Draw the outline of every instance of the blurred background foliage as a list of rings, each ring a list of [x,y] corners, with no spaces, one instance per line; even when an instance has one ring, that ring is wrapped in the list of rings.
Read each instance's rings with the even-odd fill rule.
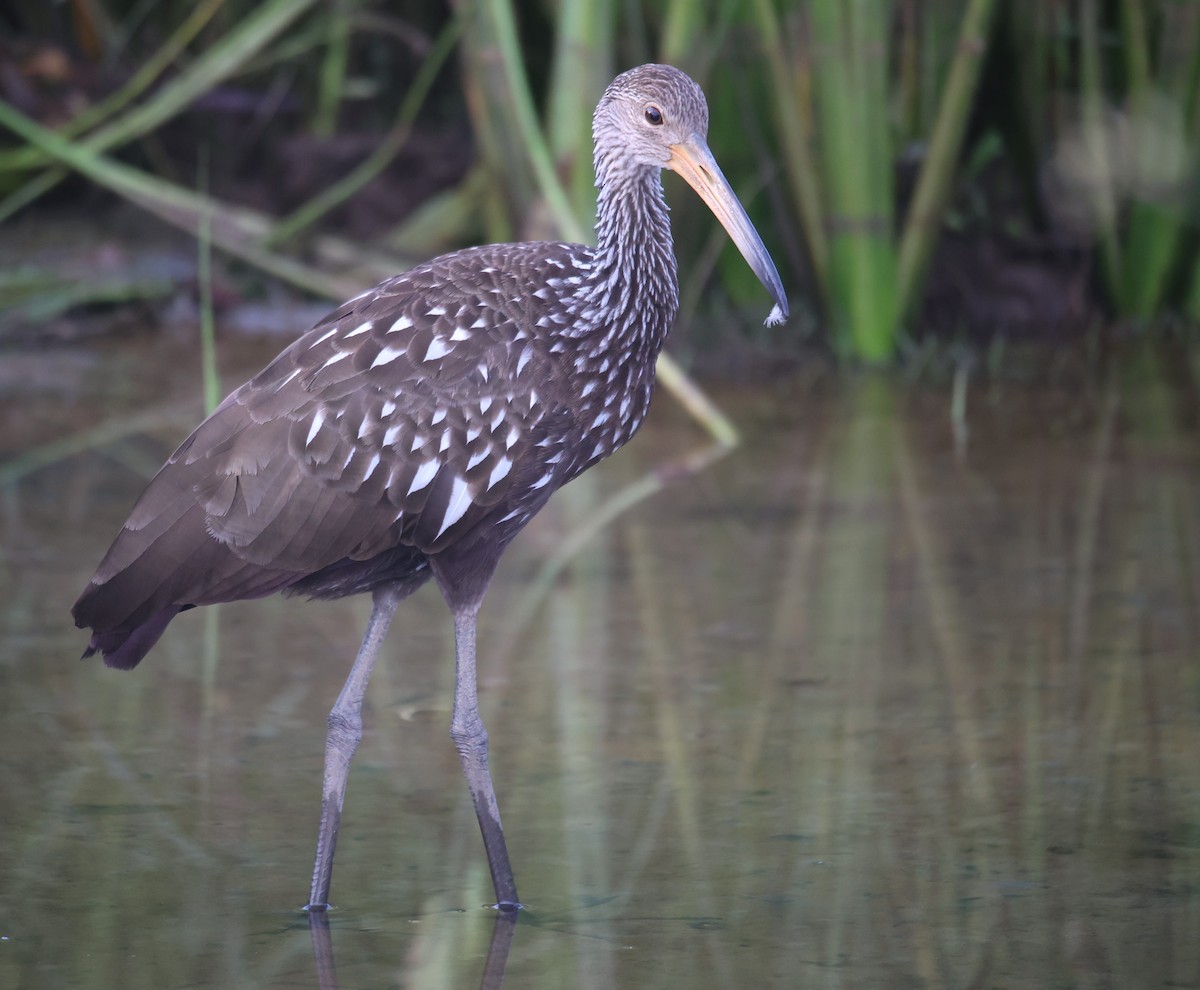
[[[517,5],[513,0],[199,0],[72,0],[68,3],[12,0],[0,10],[0,222],[124,201],[207,240],[221,253],[316,294],[339,297],[438,252],[478,242],[537,237],[589,238],[593,208],[589,115],[612,75],[644,60],[670,61],[694,75],[711,98],[710,143],[773,253],[794,299],[790,335],[825,340],[839,354],[879,363],[933,331],[1054,335],[1114,318],[1135,325],[1200,318],[1197,152],[1200,142],[1200,3],[1158,0],[566,0]],[[683,319],[714,325],[736,310],[766,307],[761,290],[711,218],[669,183],[683,280]],[[82,303],[166,292],[157,276],[96,281],[23,268],[0,277],[0,303],[26,320]]]

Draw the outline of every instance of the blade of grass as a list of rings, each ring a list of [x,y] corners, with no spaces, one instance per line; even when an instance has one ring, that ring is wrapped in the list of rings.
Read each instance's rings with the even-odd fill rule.
[[[941,223],[941,219],[952,189],[955,169],[987,46],[988,33],[995,6],[994,0],[970,0],[962,18],[953,60],[946,80],[924,160],[900,238],[896,276],[896,314],[900,319],[916,304]]]
[[[227,0],[202,0],[164,43],[148,58],[138,66],[134,74],[122,87],[100,101],[84,109],[58,131],[63,137],[72,138],[86,131],[130,104],[153,85],[165,71],[178,61],[188,46],[212,20]],[[34,148],[26,147],[0,154],[0,171],[30,168],[45,164],[46,159]]]
[[[555,52],[547,94],[546,128],[557,173],[564,176],[573,215],[582,219],[595,215],[596,199],[591,152],[591,110],[613,73],[614,58],[612,48],[615,11],[611,3],[597,3],[590,0],[565,0],[560,4],[555,39]]]
[[[576,214],[555,171],[550,148],[540,123],[524,65],[524,57],[517,32],[515,12],[508,0],[486,0],[485,7],[493,28],[501,70],[511,109],[512,122],[537,182],[538,191],[561,235],[569,240],[584,241],[589,217],[582,218]]]
[[[765,50],[783,148],[783,164],[792,189],[816,285],[828,302],[829,248],[826,232],[825,197],[818,167],[813,151],[813,123],[808,101],[811,96],[813,69],[812,62],[801,53],[792,56],[784,47],[785,31],[771,0],[755,0],[755,13],[759,37]]]
[[[222,249],[300,288],[338,298],[353,294],[359,287],[283,256],[257,248],[256,244],[269,232],[271,221],[250,209],[231,207],[90,151],[78,143],[68,141],[23,116],[7,104],[0,102],[0,123],[97,184],[118,194],[175,226],[192,233],[198,228],[200,214],[207,212],[212,216],[212,241]]]
[[[706,5],[687,0],[669,0],[663,23],[659,54],[661,61],[683,67],[699,82],[704,83],[714,62],[719,58],[735,16],[740,12],[741,0],[719,0],[710,12]]]
[[[321,217],[345,201],[384,170],[408,141],[415,119],[424,105],[432,85],[460,37],[462,20],[456,15],[443,29],[418,71],[401,104],[395,120],[374,151],[361,163],[341,179],[326,188],[290,215],[277,223],[262,244],[265,248],[291,240]]]
[[[151,99],[79,141],[81,148],[92,153],[103,152],[146,134],[186,109],[193,101],[241,69],[246,62],[277,37],[313,4],[316,0],[267,0],[219,42],[212,45],[186,71],[156,92]],[[0,207],[0,223],[14,212],[13,204],[7,200]],[[42,177],[40,192],[46,191],[54,184]],[[21,206],[32,198],[26,193]]]
[[[483,5],[469,0],[456,0],[454,8],[464,20],[461,65],[461,79],[479,162],[478,168],[483,194],[480,200],[484,239],[490,241],[510,241],[531,209],[536,193],[536,182],[527,158],[519,143],[518,130],[512,119],[512,101],[508,98],[506,80],[498,55],[494,26]]]
[[[1187,185],[1196,165],[1196,147],[1185,147],[1189,107],[1194,115],[1196,73],[1200,64],[1198,21],[1194,7],[1171,7],[1163,11],[1157,54],[1157,78],[1151,77],[1149,40],[1146,25],[1146,10],[1135,0],[1124,0],[1121,6],[1123,43],[1129,92],[1129,114],[1138,136],[1134,150],[1136,182],[1131,188],[1133,198],[1127,220],[1122,289],[1124,313],[1140,320],[1149,320],[1163,308],[1171,276],[1175,273],[1186,223],[1194,222],[1182,205],[1180,190]]]
[[[210,46],[185,72],[157,92],[151,100],[83,140],[90,151],[106,150],[149,132],[187,108],[192,102],[241,70],[247,62],[275,39],[314,4],[316,0],[266,0],[224,37]]]
[[[892,245],[892,161],[886,111],[886,18],[880,16],[870,0],[812,0],[815,83],[821,138],[820,156],[831,208],[830,221],[829,313],[841,350],[872,361],[881,361],[893,353],[895,323],[895,258]]]
[[[325,54],[321,61],[317,102],[312,127],[313,132],[318,138],[329,139],[336,131],[338,114],[343,100],[349,60],[349,45],[351,33],[349,7],[353,0],[335,0],[327,5]]]
[[[419,205],[383,240],[385,245],[403,256],[424,259],[441,253],[454,244],[477,240],[483,235],[478,222],[482,202],[486,199],[488,178],[483,168],[477,165],[471,169],[460,183],[451,189],[436,194]]]
[[[1101,12],[1096,0],[1081,0],[1079,12],[1081,125],[1091,178],[1092,203],[1091,211],[1096,223],[1102,271],[1120,307],[1123,301],[1120,297],[1122,250],[1117,234],[1117,211],[1113,178],[1110,166],[1101,49]]]
[[[199,299],[202,382],[205,414],[211,413],[221,401],[221,391],[216,357],[211,260],[211,241],[212,213],[203,210],[198,217],[198,227],[196,232],[198,253],[197,272]],[[208,161],[208,149],[206,145],[202,150],[198,184],[201,195],[207,196],[209,166]]]

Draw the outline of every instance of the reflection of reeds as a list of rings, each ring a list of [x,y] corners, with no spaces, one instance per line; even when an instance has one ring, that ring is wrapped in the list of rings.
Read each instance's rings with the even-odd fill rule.
[[[627,452],[566,488],[513,547],[485,605],[480,642],[481,699],[491,736],[496,781],[528,914],[518,924],[507,974],[512,986],[928,986],[1185,984],[1200,967],[1194,932],[1200,896],[1200,663],[1200,486],[1190,394],[1131,350],[1092,394],[1008,387],[991,402],[972,402],[970,445],[957,452],[944,396],[885,377],[862,377],[804,397],[746,396],[735,403],[747,442],[733,455],[631,507],[540,576],[539,565],[629,482],[640,484],[692,437],[686,425],[657,416]],[[218,667],[206,683],[202,617],[187,613],[142,667],[127,676],[73,661],[80,646],[65,609],[126,503],[111,491],[137,484],[99,458],[72,458],[9,478],[0,501],[5,626],[0,662],[0,877],[0,985],[311,984],[308,930],[294,923],[312,853],[323,722],[364,619],[365,602],[314,603],[269,599],[221,611]],[[453,647],[444,608],[432,588],[407,603],[370,692],[366,735],[350,786],[331,925],[343,984],[472,985],[483,971],[491,928],[486,865],[446,728]]]

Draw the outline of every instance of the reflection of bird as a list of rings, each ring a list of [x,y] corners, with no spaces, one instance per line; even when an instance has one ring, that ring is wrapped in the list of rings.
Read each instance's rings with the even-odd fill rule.
[[[149,485],[73,611],[77,625],[94,630],[85,657],[101,651],[108,666],[131,669],[144,657],[176,614],[191,607],[287,592],[327,599],[371,591],[375,603],[361,648],[329,718],[321,821],[309,909],[326,908],[348,766],[361,735],[361,706],[369,676],[397,604],[433,576],[454,614],[457,672],[451,731],[471,791],[500,907],[519,905],[487,762],[487,740],[476,699],[476,614],[501,552],[555,490],[628,441],[645,417],[653,385],[654,362],[676,314],[678,284],[659,170],[676,169],[714,211],[775,301],[769,323],[786,317],[787,304],[775,266],[706,146],[707,106],[699,86],[675,68],[647,64],[615,78],[593,116],[598,194],[597,247],[551,242],[492,245],[449,254],[382,283],[340,307],[224,401],[175,452]]]

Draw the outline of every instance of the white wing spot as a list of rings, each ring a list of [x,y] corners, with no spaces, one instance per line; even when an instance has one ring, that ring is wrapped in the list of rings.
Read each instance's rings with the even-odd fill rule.
[[[276,385],[274,391],[278,391],[280,390],[301,374],[302,368],[297,368],[292,371]]]
[[[391,400],[386,400],[382,405],[380,411],[380,417],[386,417],[391,415],[396,409],[396,404]]]
[[[439,462],[433,459],[424,462],[415,474],[407,494],[411,495],[427,486],[433,479],[437,472],[439,467]]]
[[[325,417],[324,408],[318,407],[314,414],[305,444],[306,447],[310,445],[320,430],[324,422]]]
[[[480,400],[479,406],[481,414],[486,414],[490,408],[493,401],[491,397],[485,397]]]
[[[505,442],[506,449],[511,449],[520,437],[520,430],[514,425],[510,430]]]
[[[402,430],[402,425],[395,425],[388,428],[384,435],[383,441],[383,445],[389,447],[395,444]]]
[[[553,475],[553,472],[547,472],[529,487],[534,490],[539,489],[549,483]]]
[[[466,432],[466,443],[469,444],[479,437],[482,431],[480,427],[476,426],[470,426]]]
[[[469,485],[464,478],[456,476],[441,527],[436,535],[435,539],[439,537],[465,514],[471,503],[469,495]]]
[[[449,449],[451,441],[451,432],[448,428],[442,434],[439,445],[439,452],[445,452]]]
[[[410,452],[415,452],[423,446],[426,442],[425,438],[418,433],[414,435],[413,441],[410,446]]]
[[[315,347],[339,333],[340,326],[335,324],[331,329],[327,331],[315,340],[309,345],[310,348]]]
[[[504,456],[496,465],[493,469],[488,481],[487,489],[491,489],[510,472],[512,465],[512,460]]]
[[[443,307],[434,306],[427,311],[427,315],[432,316],[436,316],[445,315],[446,311]]]
[[[451,352],[452,347],[447,341],[440,337],[434,337],[431,341],[423,360],[427,362],[440,359]]]
[[[344,339],[362,335],[368,333],[373,327],[373,321],[366,321],[344,335]]]
[[[477,368],[484,382],[487,383],[489,376],[489,369],[486,364],[480,363]]]
[[[487,458],[490,453],[490,448],[485,448],[476,452],[470,459],[467,466],[467,470],[470,471]]]
[[[324,363],[321,370],[325,370],[333,365],[349,356],[351,352],[347,351],[337,351]]]
[[[471,335],[468,329],[460,326],[456,326],[451,334],[449,339],[452,341],[462,341],[470,339]],[[477,321],[478,326],[479,321]]]
[[[443,421],[446,418],[448,410],[445,408],[437,408],[431,420],[431,425],[436,425]]]
[[[370,367],[372,369],[392,361],[402,356],[407,352],[402,348],[383,347],[379,352]]]
[[[519,356],[516,368],[516,375],[519,376],[524,368],[532,358],[532,348],[528,347],[525,347]]]
[[[372,455],[372,456],[362,480],[365,482],[370,477],[381,462],[381,455],[377,452]]]

